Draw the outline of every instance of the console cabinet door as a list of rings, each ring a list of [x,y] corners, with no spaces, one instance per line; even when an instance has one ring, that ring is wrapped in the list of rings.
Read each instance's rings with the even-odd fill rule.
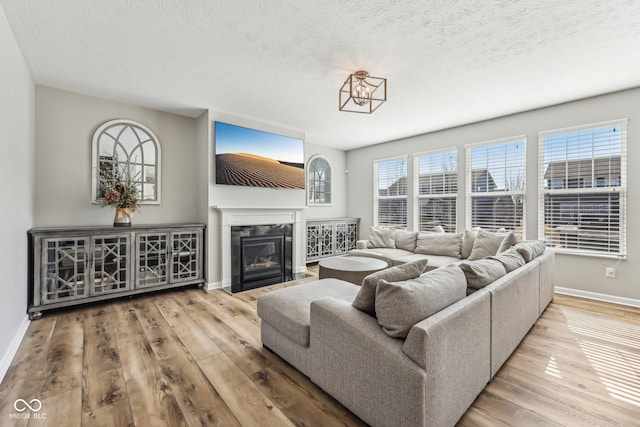
[[[334,223],[321,223],[320,228],[320,253],[321,257],[325,257],[334,255],[334,241],[333,237]]]
[[[130,241],[130,234],[123,234],[121,235],[114,235],[96,236],[92,237],[92,251],[90,276],[91,280],[90,295],[101,295],[125,291],[130,289],[130,262],[131,258],[129,253]]]
[[[136,239],[136,249],[137,253],[136,260],[136,279],[135,284],[136,288],[141,288],[168,284],[169,280],[169,276],[168,255],[170,246],[169,237],[169,233],[149,233],[147,234],[137,234]]]
[[[306,258],[307,262],[311,262],[320,258],[320,225],[316,223],[312,224],[307,224],[307,254]]]
[[[335,249],[334,254],[343,254],[348,252],[347,231],[347,223],[343,222],[338,222],[334,224],[335,230],[334,234],[335,238]]]
[[[89,275],[88,256],[91,239],[87,236],[68,238],[42,238],[42,254],[40,295],[42,304],[48,304],[85,298],[89,291],[88,281]]]
[[[171,263],[170,282],[173,283],[201,278],[200,257],[201,248],[202,234],[201,230],[192,230],[194,231],[176,232],[171,233]]]

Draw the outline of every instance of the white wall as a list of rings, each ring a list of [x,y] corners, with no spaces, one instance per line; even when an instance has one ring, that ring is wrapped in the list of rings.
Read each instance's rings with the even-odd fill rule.
[[[361,237],[365,238],[373,219],[373,161],[400,155],[452,147],[459,148],[459,171],[464,169],[464,145],[472,143],[525,134],[527,138],[527,225],[527,238],[534,239],[538,238],[537,181],[537,133],[541,131],[593,123],[622,118],[629,118],[628,132],[629,182],[627,241],[628,239],[628,258],[617,266],[617,278],[605,279],[603,263],[615,264],[609,259],[557,254],[556,259],[556,285],[577,290],[640,300],[640,289],[637,278],[640,273],[640,224],[634,220],[640,213],[640,189],[636,184],[640,178],[640,169],[635,166],[635,160],[640,161],[640,147],[637,143],[640,139],[640,88],[625,91],[486,121],[433,133],[425,134],[347,152],[347,168],[349,172],[347,183],[347,212],[349,216],[361,217]],[[459,180],[458,215],[458,230],[464,229],[465,198],[464,178]],[[414,203],[409,199],[409,213]],[[412,160],[409,164],[409,176],[411,176]],[[411,214],[409,214],[409,227],[411,227]],[[409,195],[412,190],[410,181]]]
[[[89,225],[108,225],[113,223],[114,211],[108,207],[103,208],[91,202],[92,165],[91,161],[92,137],[97,128],[106,121],[119,118],[137,121],[151,129],[160,140],[162,160],[161,180],[162,201],[161,205],[143,205],[132,221],[139,224],[195,222],[202,218],[198,214],[198,182],[196,120],[177,115],[42,86],[36,86],[36,150],[34,224],[38,226]]]
[[[1,206],[0,211],[0,235],[3,241],[0,247],[0,296],[0,380],[1,380],[19,344],[27,324],[27,231],[33,224],[32,212],[34,188],[34,84],[5,15],[4,10],[0,4],[0,56],[2,63],[0,69],[0,173]]]

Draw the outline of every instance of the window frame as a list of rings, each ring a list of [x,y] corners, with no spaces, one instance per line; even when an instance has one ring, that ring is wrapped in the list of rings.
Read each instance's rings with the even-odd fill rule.
[[[413,161],[413,205],[412,210],[413,217],[414,231],[422,232],[427,230],[421,230],[420,211],[420,200],[437,199],[454,199],[455,203],[455,218],[454,216],[455,227],[453,232],[457,232],[458,228],[458,209],[459,205],[458,200],[459,188],[459,151],[458,147],[448,147],[448,148],[412,153]],[[455,175],[456,179],[456,189],[455,193],[421,194],[420,193],[420,158],[439,154],[454,154],[456,165]]]
[[[627,222],[628,195],[627,178],[628,170],[627,166],[628,130],[628,118],[613,120],[543,131],[538,132],[538,239],[547,241],[547,236],[545,230],[545,195],[549,194],[556,195],[606,194],[619,193],[619,213],[617,218],[619,223],[619,240],[617,252],[601,251],[590,249],[550,247],[554,252],[579,256],[623,259],[627,258]],[[551,136],[565,135],[582,131],[592,131],[613,126],[621,126],[620,155],[620,174],[619,185],[599,187],[597,183],[599,178],[596,177],[596,186],[586,187],[580,184],[575,188],[544,188],[545,174],[545,159],[544,154],[545,150],[544,139]],[[597,155],[589,158],[596,159]]]
[[[325,206],[329,207],[332,206],[333,194],[333,168],[330,161],[325,156],[317,154],[310,157],[307,163],[306,171],[307,203],[308,206]],[[326,162],[327,168],[324,169],[324,172],[329,171],[329,180],[326,179],[326,175],[321,179],[312,181],[309,175],[312,165],[319,160]],[[315,187],[312,183],[322,182],[324,190],[319,193],[327,194],[327,187],[330,198],[330,202],[323,202],[311,200],[311,196],[315,194]],[[314,177],[316,175],[314,171]]]
[[[379,164],[382,163],[398,160],[404,160],[406,169],[405,180],[408,188],[409,170],[409,155],[402,155],[387,158],[379,159],[373,161],[373,226],[379,226],[379,200],[405,200],[406,209],[405,210],[404,227],[398,225],[384,224],[382,226],[401,228],[408,229],[409,212],[408,207],[409,200],[408,196],[409,190],[407,187],[405,195],[393,196],[380,196],[378,187],[379,181]]]
[[[472,224],[473,214],[473,205],[472,200],[474,196],[485,196],[489,197],[510,196],[522,196],[522,232],[518,234],[517,230],[513,230],[519,236],[526,239],[527,219],[527,163],[527,138],[525,134],[513,136],[473,143],[465,144],[465,228],[470,229],[476,227]],[[522,142],[523,146],[523,170],[524,174],[522,182],[523,190],[515,191],[490,191],[492,192],[473,191],[472,184],[473,175],[472,170],[472,165],[473,161],[472,154],[473,149],[481,147],[494,146],[510,143],[513,142]],[[504,168],[506,168],[506,159]]]

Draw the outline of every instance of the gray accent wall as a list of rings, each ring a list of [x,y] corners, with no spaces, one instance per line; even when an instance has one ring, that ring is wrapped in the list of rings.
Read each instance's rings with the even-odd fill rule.
[[[34,222],[36,226],[95,225],[112,224],[115,212],[112,208],[91,204],[92,138],[97,128],[106,121],[117,119],[127,119],[139,122],[151,129],[160,140],[162,160],[161,168],[162,200],[161,205],[143,205],[133,218],[133,222],[143,224],[193,222],[203,218],[198,213],[198,180],[196,119],[79,94],[43,86],[36,86],[36,149]]]
[[[349,216],[361,217],[361,238],[365,238],[373,221],[373,162],[379,159],[452,147],[459,148],[459,171],[463,171],[465,163],[465,144],[480,142],[506,137],[525,134],[527,138],[526,218],[527,239],[538,239],[538,169],[537,132],[594,123],[623,118],[628,118],[628,201],[627,246],[628,258],[617,265],[617,277],[613,279],[605,278],[605,264],[614,265],[617,261],[605,258],[560,254],[556,256],[555,285],[587,293],[595,293],[640,300],[640,288],[637,277],[640,273],[640,224],[635,220],[640,214],[640,187],[636,184],[640,179],[640,168],[635,167],[640,161],[640,88],[629,90],[494,119],[477,123],[349,151],[347,155],[347,167],[349,171],[347,183],[347,212]],[[465,187],[464,174],[459,172],[458,220],[458,230],[465,230]],[[410,196],[408,203],[409,207],[409,228],[412,227],[411,211],[413,204]],[[413,164],[410,156],[408,165],[410,178]],[[412,179],[408,179],[410,195],[413,190]],[[423,120],[430,120],[427,113]]]
[[[1,5],[0,4],[0,56],[2,63],[0,67],[0,190],[1,197],[0,207],[0,234],[3,240],[0,246],[0,270],[2,274],[0,285],[0,375],[1,380],[22,337],[27,320],[27,231],[33,224],[34,166],[34,84]]]

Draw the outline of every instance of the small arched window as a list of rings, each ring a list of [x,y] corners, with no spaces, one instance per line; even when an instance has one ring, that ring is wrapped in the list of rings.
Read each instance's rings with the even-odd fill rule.
[[[92,175],[93,200],[97,201],[102,198],[104,189],[104,182],[119,179],[124,179],[131,182],[137,189],[140,203],[153,204],[160,204],[160,171],[161,149],[158,139],[150,129],[139,123],[133,121],[119,119],[107,122],[100,126],[94,134],[93,138]]]
[[[307,168],[308,186],[308,205],[331,205],[331,166],[328,160],[324,156],[316,155],[309,160]]]

